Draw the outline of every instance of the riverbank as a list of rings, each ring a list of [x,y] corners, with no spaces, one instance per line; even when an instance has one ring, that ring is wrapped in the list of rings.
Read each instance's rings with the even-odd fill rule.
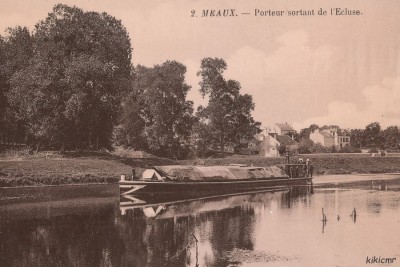
[[[122,156],[118,156],[107,153],[88,153],[84,154],[70,153],[61,156],[56,153],[43,152],[32,156],[0,158],[0,187],[40,186],[45,185],[90,184],[98,184],[100,183],[111,184],[117,183],[121,174],[132,175],[132,168],[139,169],[136,173],[140,173],[140,169],[148,168],[155,165],[170,165],[174,164],[189,165],[203,165],[207,166],[216,165],[226,165],[234,163],[258,166],[268,166],[285,163],[286,158],[267,158],[251,156],[240,156],[221,158],[204,159],[175,161],[163,158],[152,157],[142,158],[133,158],[128,155]],[[346,174],[396,173],[400,171],[400,156],[396,155],[385,157],[372,157],[366,154],[324,154],[322,155],[307,155],[302,158],[309,157],[314,167],[316,175]],[[290,160],[295,161],[299,157],[295,157]]]
[[[395,181],[400,179],[400,173],[383,173],[379,174],[358,174],[336,175],[323,175],[314,177],[312,182],[314,186],[318,186],[330,184],[340,184],[355,183],[359,182],[364,183],[371,182],[375,183],[379,185],[381,181]]]
[[[358,174],[381,173],[395,173],[400,172],[400,158],[399,154],[390,155],[386,157],[372,157],[368,154],[363,154],[320,154],[300,155],[304,159],[309,158],[314,168],[316,175],[339,174]],[[268,158],[252,156],[232,156],[234,157],[218,158],[212,159],[190,160],[180,161],[180,164],[202,164],[206,166],[234,164],[244,164],[262,167],[286,163],[286,159],[282,157],[280,158]],[[291,158],[291,162],[296,162],[299,157],[297,156]]]
[[[108,153],[85,153],[87,154],[68,153],[62,156],[56,153],[47,152],[43,152],[33,156],[29,156],[5,158],[0,158],[0,187],[11,187],[30,186],[53,185],[82,184],[110,184],[117,183],[121,174],[132,175],[132,168],[148,168],[155,165],[167,165],[174,164],[174,161],[162,158],[153,157],[137,159],[133,158],[116,156]]]

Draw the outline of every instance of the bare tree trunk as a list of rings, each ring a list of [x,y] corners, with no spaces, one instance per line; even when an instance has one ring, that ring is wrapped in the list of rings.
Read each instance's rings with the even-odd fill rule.
[[[63,141],[59,151],[60,154],[65,154],[65,144]]]
[[[221,142],[221,156],[224,157],[225,153],[224,147],[225,145],[224,141],[224,137],[222,135]]]
[[[41,141],[39,141],[36,145],[36,149],[35,153],[37,154],[39,152],[41,145]]]

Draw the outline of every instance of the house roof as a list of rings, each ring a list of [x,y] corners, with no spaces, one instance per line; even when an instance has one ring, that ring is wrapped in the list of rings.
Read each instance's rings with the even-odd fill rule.
[[[276,124],[281,130],[286,131],[296,131],[291,127],[292,126],[286,123],[278,123]]]
[[[262,133],[258,133],[260,134],[256,134],[253,136],[253,140],[254,139],[258,141],[263,141],[261,140],[265,139],[265,135]]]
[[[298,144],[297,142],[292,139],[292,138],[287,135],[277,135],[276,140],[277,138],[278,142],[284,145],[294,145]]]
[[[335,137],[331,134],[327,132],[323,131],[319,131],[319,133],[325,137],[329,137],[332,138]]]

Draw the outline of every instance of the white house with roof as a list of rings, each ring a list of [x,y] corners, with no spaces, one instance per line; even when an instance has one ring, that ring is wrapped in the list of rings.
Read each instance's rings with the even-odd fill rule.
[[[291,137],[286,134],[295,133],[297,132],[288,124],[275,124],[276,128],[275,126],[272,130],[270,127],[265,129],[260,133],[254,136],[253,140],[248,143],[248,148],[255,152],[259,155],[263,157],[280,157],[279,148],[283,145],[287,149],[293,154],[298,153],[299,144]]]
[[[325,147],[331,147],[335,145],[335,136],[334,136],[329,133],[323,132],[324,131],[315,130],[314,132],[310,133],[310,140],[312,140],[315,144],[319,144]]]
[[[299,147],[299,143],[294,140],[293,137],[291,137],[287,135],[277,135],[275,138],[280,144],[281,145],[285,147],[286,151],[289,151],[292,155],[297,154],[298,154]]]
[[[350,136],[344,133],[339,134],[338,132],[339,132],[337,128],[327,128],[329,129],[319,130],[315,130],[314,132],[310,133],[310,140],[317,144],[318,143],[325,147],[334,147],[337,149],[341,149],[345,147],[350,145]]]
[[[259,155],[263,157],[279,157],[279,150],[278,150],[280,143],[273,137],[269,135],[265,136],[264,136],[263,140],[259,143]]]

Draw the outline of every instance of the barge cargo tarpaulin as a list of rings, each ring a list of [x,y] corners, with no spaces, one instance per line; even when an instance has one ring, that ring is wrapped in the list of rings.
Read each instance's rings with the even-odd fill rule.
[[[307,172],[303,172],[305,164],[287,164],[280,168],[276,166],[264,167],[252,167],[236,164],[227,166],[185,166],[179,165],[157,166],[145,170],[137,179],[127,180],[122,175],[119,185],[121,194],[131,194],[135,195],[144,194],[158,194],[181,193],[194,192],[217,193],[230,191],[235,192],[246,190],[256,190],[275,187],[274,186],[307,184],[306,183],[311,182],[311,177],[307,177]]]

